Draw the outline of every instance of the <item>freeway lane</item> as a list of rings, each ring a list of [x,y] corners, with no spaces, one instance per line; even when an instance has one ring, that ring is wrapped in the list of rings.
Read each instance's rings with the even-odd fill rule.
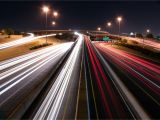
[[[160,66],[155,64],[150,61],[148,61],[134,55],[128,53],[124,51],[116,49],[110,46],[102,43],[96,43],[95,45],[100,52],[104,57],[107,62],[112,66],[112,68],[116,74],[120,77],[121,81],[123,82],[136,98],[139,103],[142,107],[147,113],[151,118],[158,119],[160,118],[159,114],[160,108]]]
[[[37,39],[46,37],[47,35],[47,37],[51,36],[55,36],[57,34],[52,34],[40,36],[35,36],[34,38],[34,34],[30,33],[29,32],[30,36],[26,37],[20,39],[5,43],[1,44],[0,45],[0,50],[5,49],[19,45],[21,45],[26,43],[31,42]]]
[[[36,113],[33,119],[37,120],[38,119],[42,119],[40,120],[46,119],[50,119],[48,120],[55,119],[74,119],[77,109],[76,107],[77,101],[78,87],[80,74],[81,66],[81,60],[82,62],[81,56],[83,40],[83,36],[82,35],[77,33],[79,37],[78,38],[76,43],[70,55],[59,74],[51,88],[48,93],[37,112]]]
[[[74,47],[69,57],[66,62],[55,81],[48,93],[37,112],[36,113],[33,119],[35,120],[39,119],[42,120],[49,119],[47,120],[60,119],[76,119],[75,116],[76,118],[77,104],[78,92],[79,86],[78,88],[80,74],[81,70],[82,58],[81,60],[82,53],[83,37],[82,35],[77,33],[78,37],[77,42]]]
[[[89,109],[89,115],[91,119],[137,119],[149,119],[149,117],[145,111],[139,104],[135,98],[132,94],[116,75],[115,73],[106,62],[101,55],[97,50],[91,43],[89,39],[85,37],[85,64],[86,70],[85,70],[87,82],[88,97]]]
[[[0,63],[0,67],[1,71],[0,76],[0,102],[1,100],[0,107],[0,116],[3,118],[20,118],[34,99],[40,90],[42,88],[49,78],[52,71],[55,71],[60,62],[61,61],[62,61],[67,52],[72,48],[73,42],[68,42],[70,43],[66,43],[54,46],[49,47],[32,53],[15,58],[1,62]]]

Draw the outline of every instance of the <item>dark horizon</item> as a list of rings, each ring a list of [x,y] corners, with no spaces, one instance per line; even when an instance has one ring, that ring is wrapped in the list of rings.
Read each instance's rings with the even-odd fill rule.
[[[40,1],[14,1],[6,2],[2,1],[0,5],[1,16],[0,23],[0,29],[6,27],[10,27],[14,29],[22,31],[26,31],[44,29],[45,16],[43,12],[41,11],[41,7],[45,4],[49,5],[53,11],[53,8],[59,12],[60,14],[59,18],[56,19],[57,25],[53,27],[51,22],[54,18],[50,15],[48,21],[48,29],[89,29],[96,30],[96,28],[100,26],[104,30],[115,33],[119,32],[118,31],[118,25],[116,21],[116,17],[120,15],[124,18],[121,24],[121,29],[122,33],[128,33],[133,32],[146,34],[146,29],[150,29],[153,34],[160,34],[159,28],[160,28],[159,22],[160,20],[159,12],[160,10],[160,2],[154,1],[129,1],[99,1],[101,2],[95,1],[77,1],[79,2],[73,1],[56,1],[52,2],[50,1],[46,2]],[[111,29],[106,28],[105,25],[107,21],[112,21],[113,25]]]

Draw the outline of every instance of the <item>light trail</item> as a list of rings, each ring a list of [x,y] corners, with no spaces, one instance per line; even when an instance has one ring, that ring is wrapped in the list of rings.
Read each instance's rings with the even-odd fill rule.
[[[107,61],[115,67],[116,67],[116,71],[119,70],[122,75],[123,72],[123,76],[124,77],[120,76],[122,81],[129,86],[127,86],[132,92],[132,94],[134,94],[137,100],[143,107],[145,111],[149,111],[146,113],[149,113],[149,117],[151,114],[153,118],[158,118],[157,113],[155,112],[153,112],[153,105],[155,111],[159,111],[160,105],[159,99],[160,93],[160,66],[153,63],[129,53],[122,50],[117,49],[105,44],[106,43],[95,43],[95,45],[103,56],[105,57],[106,61]],[[146,107],[146,102],[149,107]],[[138,107],[136,107],[137,111],[139,110]],[[103,65],[109,64],[105,62],[105,64]],[[112,76],[114,76],[117,74],[115,73],[116,74]],[[138,91],[138,92],[135,91],[139,90]],[[141,94],[141,95],[138,94],[142,93]],[[141,97],[142,95],[143,97],[143,98]]]
[[[125,103],[121,102],[121,96],[119,96],[117,92],[113,89],[112,84],[110,81],[111,78],[106,74],[104,70],[104,65],[102,68],[102,66],[96,52],[95,53],[94,48],[91,43],[86,36],[86,44],[88,51],[89,56],[91,63],[90,63],[92,67],[90,68],[93,72],[92,75],[94,79],[89,81],[93,81],[95,81],[94,85],[92,85],[94,88],[94,92],[96,88],[97,89],[98,89],[100,96],[100,98],[96,96],[92,96],[98,101],[100,100],[97,100],[101,98],[102,100],[101,99],[102,104],[101,104],[98,102],[96,102],[97,106],[101,106],[101,111],[99,108],[98,110],[99,118],[102,119],[106,118],[106,119],[110,118],[114,119],[121,118],[128,118],[132,117],[135,118],[133,109],[132,111],[128,108],[128,111],[126,111],[126,109],[128,106],[128,103],[127,105]],[[105,111],[102,110],[104,107]],[[92,117],[90,118],[95,119],[94,117],[92,118]],[[121,106],[124,104],[125,106]],[[98,88],[94,87],[97,86]],[[104,115],[104,116],[102,115],[103,113]],[[93,84],[92,82],[90,83]],[[93,114],[92,112],[91,114]],[[126,108],[125,107],[126,106]]]
[[[59,62],[67,52],[69,50],[70,50],[74,43],[72,42],[67,42],[69,43],[64,43],[59,45],[53,46],[37,51],[36,52],[25,55],[1,62],[1,66],[3,66],[3,70],[1,69],[3,71],[0,75],[0,80],[1,78],[0,85],[0,102],[1,100],[0,106],[1,112],[6,115],[6,117],[13,116],[10,114],[16,114],[13,112],[20,110],[15,107],[19,106],[23,108],[21,110],[24,112],[28,106],[32,101],[24,101],[24,99],[30,99],[30,97],[28,98],[25,96],[30,96],[31,90],[34,90],[37,84],[45,84],[47,81],[41,78],[37,79],[38,76],[46,76],[50,70],[54,71],[53,70],[52,66],[58,66]],[[37,90],[32,96],[36,96],[40,90]],[[7,107],[4,106],[8,105],[7,106]]]
[[[64,101],[64,97],[67,93],[66,94],[67,88],[68,90],[71,83],[72,85],[71,81],[73,80],[72,76],[74,76],[73,71],[75,70],[74,66],[76,65],[76,61],[78,61],[78,58],[80,54],[83,40],[83,38],[81,34],[76,33],[79,37],[75,46],[73,50],[62,70],[58,76],[55,82],[51,88],[42,104],[34,117],[34,120],[41,119],[41,120],[46,119],[58,119],[59,112],[62,107],[63,106],[61,106]]]
[[[61,45],[57,45],[53,47],[54,46],[52,46],[48,48],[43,49],[32,53],[29,53],[29,54],[18,57],[4,61],[0,63],[0,69],[1,71],[8,68],[12,66],[23,62],[27,60],[31,61],[26,62],[23,64],[22,64],[19,66],[18,67],[22,66],[23,68],[25,64],[29,65],[32,64],[32,61],[34,62],[35,60],[35,62],[41,59],[42,58],[43,58],[50,55],[50,54],[54,54],[52,53],[56,52],[64,47],[71,46],[69,45],[73,43],[71,41],[70,43],[66,43]],[[1,75],[2,74],[5,74],[3,73],[0,74],[0,75],[0,78],[1,80],[1,76],[4,76],[2,75]],[[9,71],[7,74],[11,74]],[[12,68],[15,69],[16,69],[16,67]],[[33,59],[34,60],[32,60],[29,59]],[[11,68],[10,71],[12,70],[13,71]],[[36,58],[34,59],[32,58]]]
[[[30,36],[28,37],[23,38],[13,41],[2,44],[0,44],[0,50],[8,48],[15,46],[24,44],[30,42],[31,42],[37,39],[46,37],[47,35],[47,37],[54,36],[57,34],[52,34],[40,36],[34,37],[34,34],[30,33]]]
[[[0,74],[0,80],[1,86],[0,88],[2,89],[9,84],[13,83],[14,81],[15,80],[21,76],[22,76],[30,71],[35,69],[43,63],[44,61],[41,62],[39,61],[43,59],[47,61],[47,58],[48,60],[51,56],[52,58],[52,54],[55,55],[58,53],[61,54],[65,51],[69,49],[71,44],[74,44],[72,43],[64,43],[66,44],[59,45],[52,47],[51,46],[49,50],[48,48],[46,52],[45,48],[43,51],[41,50],[42,53],[41,53],[40,57],[39,54],[34,54],[32,53],[34,56],[31,57],[35,59],[32,59],[26,62],[12,68],[11,68],[8,70],[1,73]],[[13,78],[9,80],[5,80],[5,78],[15,73],[16,73],[21,70],[31,65],[32,65],[32,67],[31,67],[25,71]],[[1,94],[4,92],[2,91],[0,93]],[[25,57],[28,58],[28,55]],[[22,61],[23,59],[25,60],[27,59],[23,58]],[[5,89],[4,91],[6,91]],[[36,63],[38,64],[35,64]],[[33,65],[34,64],[36,65]]]
[[[127,70],[131,69],[133,72],[142,77],[142,79],[146,80],[147,81],[155,87],[153,88],[157,88],[158,91],[156,92],[159,93],[160,91],[160,85],[159,83],[160,79],[159,77],[155,77],[151,74],[150,73],[156,74],[154,75],[156,76],[160,75],[160,68],[159,66],[142,59],[139,58],[133,55],[123,52],[120,50],[113,48],[109,46],[107,47],[101,44],[100,43],[101,48],[103,48],[107,49],[107,52],[105,50],[105,54],[106,53],[111,53],[111,58],[118,59],[115,61],[119,61],[122,65],[123,63],[123,68],[125,65]],[[147,77],[145,76],[149,76],[149,78]],[[116,54],[113,54],[114,53]],[[146,74],[147,73],[149,74]],[[152,79],[149,79],[150,78]],[[157,81],[159,82],[156,82]]]
[[[8,60],[2,61],[0,63],[0,70],[3,70],[9,67],[17,64],[26,61],[24,60],[28,60],[37,56],[39,56],[53,50],[58,48],[59,47],[63,46],[63,43],[62,45],[58,45],[57,47],[57,45],[53,47],[53,46],[48,47],[44,49],[33,52],[28,54],[13,58]]]
[[[55,54],[55,56],[50,58],[48,58],[44,61],[37,64],[31,68],[17,76],[9,81],[4,83],[5,84],[2,84],[1,88],[4,89],[0,91],[0,95],[4,94],[5,92],[13,87],[19,83],[27,77],[33,73],[44,65],[51,60],[56,59],[54,58],[61,54],[62,53],[58,53],[60,54]],[[11,85],[7,85],[11,82],[13,82],[13,83]],[[19,78],[17,77],[20,77],[21,75],[22,77],[18,79],[18,80],[15,79]],[[16,81],[14,83],[13,81],[16,80]],[[1,104],[3,104],[2,102]],[[25,74],[26,73],[28,74]]]

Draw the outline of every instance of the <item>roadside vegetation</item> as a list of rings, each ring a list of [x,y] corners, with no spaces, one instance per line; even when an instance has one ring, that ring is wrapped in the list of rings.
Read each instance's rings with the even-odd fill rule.
[[[55,38],[60,42],[66,42],[75,41],[77,37],[78,36],[76,36],[72,33],[60,33],[56,35]],[[31,50],[40,49],[38,48],[46,47],[52,45],[52,43],[43,43],[41,44],[35,45],[29,48]],[[50,36],[50,38],[51,38],[51,37]],[[50,40],[50,42],[51,42],[51,41]]]
[[[36,45],[29,48],[31,50],[39,49],[40,48],[52,45],[52,43],[45,43],[37,45]]]
[[[146,55],[150,57],[154,57],[155,58],[160,59],[160,52],[159,52],[147,47],[143,47],[137,44],[138,43],[134,44],[127,44],[121,43],[117,45],[120,46],[121,46],[132,49],[136,51]],[[134,40],[134,42],[135,42],[135,41]]]
[[[156,59],[160,59],[160,51],[158,51],[148,46],[143,46],[143,44],[141,44],[136,41],[132,41],[125,39],[119,38],[114,44],[118,46],[120,46],[128,48],[136,51],[141,53],[142,54],[147,55],[145,56],[151,57]],[[148,35],[149,37],[153,35]]]
[[[6,49],[0,50],[0,61],[1,61],[15,57],[29,53],[40,49],[41,47],[42,49],[46,47],[43,46],[45,46],[46,40],[45,38],[41,38],[36,40],[32,42],[31,42],[18,46],[13,47]],[[60,44],[64,42],[65,42],[67,41],[62,41],[54,37],[48,37],[48,44],[49,42],[50,46]],[[37,47],[34,47],[35,46]]]

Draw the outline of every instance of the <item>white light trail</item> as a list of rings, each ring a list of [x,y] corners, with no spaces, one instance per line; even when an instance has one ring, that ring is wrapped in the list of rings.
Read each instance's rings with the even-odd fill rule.
[[[0,80],[4,83],[1,83],[0,89],[2,89],[0,93],[0,95],[4,93],[11,88],[16,85],[23,80],[28,76],[41,67],[46,64],[51,60],[53,61],[55,57],[58,57],[58,55],[62,55],[62,53],[65,53],[73,44],[73,42],[68,42],[70,43],[66,43],[59,45],[50,47],[43,50],[39,50],[44,54],[41,54],[39,57],[39,53],[37,56],[37,54],[33,56],[31,57],[36,57],[26,62],[15,67],[8,69],[10,70],[4,71],[4,72],[0,74]],[[27,68],[25,71],[22,72],[10,79],[9,80],[5,80],[5,78],[9,76],[14,74],[23,69],[24,69]],[[25,58],[23,55],[22,60],[27,58],[28,56],[28,55],[25,55]],[[26,68],[30,65],[33,65],[31,66],[32,67]],[[4,65],[8,64],[6,63],[7,64],[2,64]],[[11,63],[10,61],[9,64]],[[12,62],[14,62],[13,60]],[[47,52],[46,50],[47,49]],[[32,54],[33,55],[33,52]],[[30,53],[29,56],[30,54],[31,55]]]
[[[79,55],[80,55],[81,48],[83,40],[83,38],[81,34],[76,33],[79,37],[77,42],[72,52],[63,68],[56,80],[52,87],[48,93],[46,97],[36,114],[34,118],[34,120],[41,119],[49,119],[47,120],[53,119],[57,119],[62,103],[64,99],[64,95],[65,95],[70,82],[71,82],[73,72],[75,64],[77,60]]]
[[[68,48],[67,45],[62,45],[64,46],[59,46],[58,48],[53,51],[51,50],[46,53],[45,53],[41,55],[40,56],[36,55],[37,57],[33,59],[31,59],[31,60],[24,63],[18,66],[8,70],[9,71],[6,71],[2,73],[0,73],[0,80],[4,79],[5,77],[10,76],[10,75],[15,73],[19,71],[19,70],[23,70],[22,69],[27,67],[32,64],[38,62],[38,61],[47,57],[53,54],[54,54],[59,51],[65,48],[65,47]],[[33,55],[32,57],[34,57]]]
[[[39,56],[40,58],[40,55],[44,54],[48,55],[47,54],[57,49],[61,49],[62,48],[66,45],[67,46],[71,46],[69,45],[74,43],[73,42],[69,42],[69,43],[62,44],[54,46],[49,47],[44,49],[33,52],[28,54],[17,57],[4,61],[0,62],[0,71],[12,66],[20,63],[35,57]]]
[[[37,39],[46,37],[47,35],[47,37],[54,36],[57,34],[52,34],[40,36],[34,37],[34,36],[31,32],[29,37],[22,38],[11,42],[3,43],[5,44],[0,44],[0,50],[15,46],[20,45],[33,41]]]

